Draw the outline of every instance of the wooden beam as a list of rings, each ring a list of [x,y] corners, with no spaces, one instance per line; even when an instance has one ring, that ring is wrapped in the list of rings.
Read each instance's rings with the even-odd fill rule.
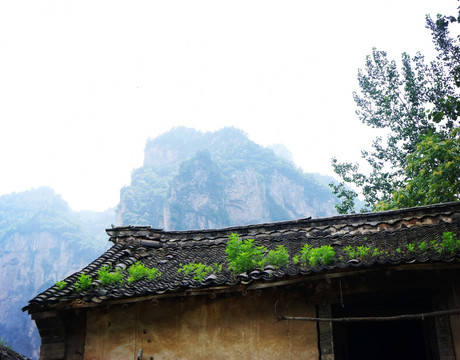
[[[310,317],[304,317],[288,316],[282,315],[278,317],[275,323],[280,321],[287,320],[307,321],[326,322],[349,322],[390,321],[415,320],[424,320],[425,318],[436,317],[451,315],[456,314],[460,314],[460,309],[453,309],[449,310],[435,311],[427,313],[409,314],[391,316],[369,317],[352,317],[332,318]]]

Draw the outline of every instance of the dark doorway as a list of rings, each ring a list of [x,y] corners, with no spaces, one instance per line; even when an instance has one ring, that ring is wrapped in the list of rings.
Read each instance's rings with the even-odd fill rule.
[[[404,359],[431,360],[435,359],[431,345],[433,324],[431,319],[425,320],[385,321],[333,323],[334,351],[336,360],[387,359],[397,360]],[[332,306],[332,317],[356,317],[365,316],[377,317],[428,312],[431,311],[431,304],[430,297],[414,293],[404,293],[397,296],[393,294],[381,294],[377,297],[365,297],[355,298],[345,304]]]

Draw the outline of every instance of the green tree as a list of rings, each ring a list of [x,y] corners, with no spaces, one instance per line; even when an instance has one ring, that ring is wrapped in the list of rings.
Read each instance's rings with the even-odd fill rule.
[[[436,203],[460,200],[460,130],[459,128],[452,131],[450,136],[446,139],[442,140],[438,133],[424,136],[417,146],[417,150],[407,156],[404,169],[406,178],[405,186],[394,192],[392,201],[378,204],[377,209],[382,210],[432,204]]]
[[[357,115],[363,123],[374,128],[383,129],[383,135],[374,139],[371,151],[362,151],[362,157],[370,166],[370,172],[366,174],[360,171],[358,165],[353,163],[339,163],[335,157],[332,161],[333,170],[343,179],[340,184],[330,185],[333,191],[343,202],[335,207],[341,213],[353,212],[353,204],[357,194],[352,190],[346,191],[345,183],[352,184],[363,193],[365,204],[364,210],[376,210],[390,206],[402,206],[406,203],[421,204],[420,200],[413,199],[402,202],[395,202],[395,193],[411,184],[428,185],[428,180],[423,181],[414,175],[411,169],[415,167],[416,157],[410,155],[422,151],[418,144],[424,141],[429,143],[429,137],[438,144],[447,141],[446,146],[439,146],[436,156],[439,160],[452,158],[445,154],[438,153],[448,148],[449,139],[455,143],[455,135],[451,131],[459,126],[460,103],[459,98],[460,76],[459,38],[451,38],[448,25],[458,22],[460,18],[460,12],[458,17],[449,17],[438,15],[436,22],[427,16],[427,28],[431,29],[433,41],[438,54],[436,59],[427,65],[422,54],[418,53],[413,57],[403,52],[400,69],[394,60],[388,60],[386,52],[374,49],[371,56],[367,56],[364,69],[358,72],[360,92],[352,94],[357,105]],[[427,176],[435,174],[435,169],[425,169],[436,164],[428,161],[423,163]],[[428,203],[443,201],[443,196],[432,196],[424,201]],[[450,177],[442,182],[452,190],[458,182],[450,182]],[[460,166],[457,158],[455,166]]]

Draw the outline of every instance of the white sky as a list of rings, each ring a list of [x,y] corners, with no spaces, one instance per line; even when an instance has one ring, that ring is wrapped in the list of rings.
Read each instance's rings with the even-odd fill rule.
[[[459,3],[454,0],[425,0],[237,1],[153,1],[91,1],[0,0],[0,194],[23,191],[45,185],[52,187],[76,210],[103,210],[118,203],[120,187],[129,184],[132,169],[142,165],[145,142],[175,126],[184,125],[206,131],[231,126],[243,129],[255,142],[265,145],[281,142],[292,152],[297,165],[307,172],[332,173],[329,161],[333,155],[341,160],[358,161],[361,150],[370,144],[372,135],[354,114],[353,90],[357,90],[357,72],[374,46],[398,59],[402,51],[432,54],[431,36],[425,25],[425,14],[454,14]]]

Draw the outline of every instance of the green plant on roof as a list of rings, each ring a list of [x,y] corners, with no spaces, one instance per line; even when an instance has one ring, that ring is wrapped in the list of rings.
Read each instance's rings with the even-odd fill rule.
[[[350,259],[354,259],[356,255],[356,249],[350,245],[349,245],[345,247],[344,250],[348,255]]]
[[[122,284],[123,282],[123,275],[122,270],[118,268],[114,271],[110,271],[113,269],[109,266],[105,266],[100,269],[99,269],[97,273],[98,275],[98,279],[101,283],[103,285],[109,285]]]
[[[370,256],[370,247],[368,247],[363,245],[356,247],[356,253],[359,259],[364,260]]]
[[[456,238],[455,234],[452,232],[444,232],[442,236],[442,239],[440,244],[439,244],[441,249],[446,252],[450,254],[454,254],[460,250],[460,240]]]
[[[264,254],[267,249],[263,246],[256,246],[254,243],[254,239],[247,239],[242,241],[236,233],[229,235],[229,240],[227,243],[225,251],[227,255],[228,266],[231,271],[238,273],[248,272],[257,268],[264,268],[266,260],[264,258]]]
[[[266,258],[266,262],[271,265],[272,265],[277,268],[281,267],[282,266],[287,266],[289,263],[289,255],[288,251],[286,247],[282,245],[278,245],[274,250],[270,250],[267,255]]]
[[[372,253],[372,257],[377,257],[381,255],[382,254],[382,250],[381,252],[378,248],[374,248]]]
[[[440,253],[442,250],[440,246],[437,242],[436,240],[430,240],[430,247],[437,252]]]
[[[418,244],[418,246],[419,250],[423,252],[425,252],[427,249],[427,245],[426,241],[424,241]]]
[[[57,281],[55,285],[57,286],[58,290],[63,290],[67,285],[66,281]]]
[[[216,274],[222,271],[222,265],[215,263],[212,265],[206,265],[201,263],[191,263],[183,265],[178,269],[178,273],[182,273],[186,276],[193,274],[193,280],[202,282],[205,278],[211,274]]]
[[[299,263],[304,266],[309,265],[313,268],[319,264],[328,265],[332,263],[334,259],[335,253],[334,249],[329,245],[324,245],[320,247],[313,247],[309,244],[305,244],[301,249],[299,254],[295,256],[294,262]]]
[[[377,257],[385,253],[384,252],[384,251],[377,248],[371,248],[367,246],[363,245],[355,247],[349,245],[344,248],[344,250],[348,255],[349,259],[357,259],[364,260],[370,257]]]
[[[130,283],[141,280],[145,277],[149,280],[153,281],[154,280],[160,276],[161,276],[161,272],[158,269],[154,268],[149,269],[139,261],[136,262],[128,268],[129,277],[128,277],[127,281]]]
[[[84,291],[88,289],[91,285],[92,284],[92,280],[91,276],[84,274],[80,274],[76,283],[75,284],[75,291],[78,292]]]
[[[412,243],[408,243],[406,246],[408,251],[412,253],[415,252],[415,245]]]

